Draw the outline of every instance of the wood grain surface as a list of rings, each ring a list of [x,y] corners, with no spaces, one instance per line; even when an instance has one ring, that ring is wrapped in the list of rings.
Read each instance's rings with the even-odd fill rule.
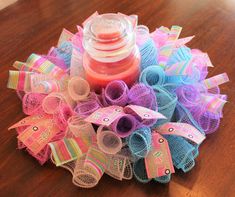
[[[185,197],[183,196],[228,197],[235,195],[235,109],[234,105],[235,99],[235,0],[138,0],[132,1],[110,0],[20,0],[0,11],[0,133],[0,196],[60,196],[101,197],[105,196],[114,197],[168,196]],[[46,53],[51,46],[55,45],[63,27],[75,33],[77,23],[80,24],[97,9],[100,13],[115,12],[121,12],[127,14],[137,14],[139,18],[139,24],[146,24],[152,30],[162,25],[169,27],[176,24],[184,27],[181,37],[194,35],[196,36],[188,46],[198,48],[209,53],[215,67],[210,69],[210,76],[224,72],[228,73],[231,82],[221,86],[221,91],[228,94],[229,101],[224,108],[224,117],[217,132],[209,136],[200,148],[200,154],[196,161],[196,165],[193,170],[185,174],[179,171],[174,174],[172,180],[169,184],[164,185],[153,182],[146,184],[139,183],[135,180],[119,182],[105,175],[95,188],[86,190],[76,187],[71,182],[72,178],[70,173],[49,163],[42,166],[24,151],[17,150],[16,131],[8,131],[7,128],[14,123],[24,117],[21,107],[21,103],[13,90],[5,89],[8,77],[8,71],[15,60],[25,61],[32,52],[41,54]]]

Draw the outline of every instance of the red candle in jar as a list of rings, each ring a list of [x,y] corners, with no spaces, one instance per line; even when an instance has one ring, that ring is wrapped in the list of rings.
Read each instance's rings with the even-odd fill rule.
[[[83,43],[85,51],[83,58],[83,64],[87,80],[93,90],[100,91],[104,87],[111,81],[116,80],[122,80],[126,82],[128,86],[130,86],[137,81],[140,71],[139,65],[140,63],[140,56],[138,48],[136,45],[135,34],[135,26],[132,21],[130,17],[124,15],[118,14],[102,14],[94,17],[87,22],[86,23],[84,29],[84,38]]]

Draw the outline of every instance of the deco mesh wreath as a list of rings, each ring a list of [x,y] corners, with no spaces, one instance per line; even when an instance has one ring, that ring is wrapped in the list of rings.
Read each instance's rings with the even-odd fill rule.
[[[190,49],[186,45],[194,36],[178,38],[182,29],[178,26],[173,26],[169,29],[165,27],[160,27],[150,34],[147,27],[142,25],[137,25],[137,17],[120,14],[107,14],[99,15],[95,13],[83,23],[83,28],[78,25],[78,32],[74,34],[64,29],[59,39],[57,47],[52,47],[48,53],[43,55],[33,54],[24,62],[16,61],[12,66],[18,70],[10,70],[9,75],[8,88],[15,89],[19,97],[22,101],[23,111],[28,116],[11,127],[17,129],[18,149],[24,149],[42,164],[50,160],[57,166],[65,168],[72,173],[72,182],[77,186],[87,188],[94,187],[105,173],[118,180],[135,178],[142,183],[146,183],[152,180],[162,183],[169,182],[175,168],[188,172],[194,167],[200,144],[205,139],[206,135],[216,131],[219,125],[223,107],[227,99],[227,95],[221,94],[218,86],[228,81],[228,76],[224,73],[207,79],[208,68],[213,66],[207,54],[197,49]]]

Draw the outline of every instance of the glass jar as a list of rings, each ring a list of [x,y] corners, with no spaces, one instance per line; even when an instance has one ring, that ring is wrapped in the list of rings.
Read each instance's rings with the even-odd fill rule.
[[[137,19],[130,16],[119,14],[102,14],[104,15],[93,16],[90,20],[86,22],[84,28],[83,41],[83,45],[85,50],[83,58],[83,64],[87,80],[91,86],[92,89],[98,92],[104,87],[111,81],[116,80],[122,80],[126,82],[128,86],[130,86],[137,81],[140,71],[139,65],[140,63],[140,57],[139,50],[136,44],[136,31],[135,33]]]

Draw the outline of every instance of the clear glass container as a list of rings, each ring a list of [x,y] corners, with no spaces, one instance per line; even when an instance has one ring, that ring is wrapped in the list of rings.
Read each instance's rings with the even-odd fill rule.
[[[140,63],[140,57],[139,50],[136,44],[136,28],[137,18],[120,14],[104,14],[93,17],[87,21],[84,27],[83,41],[83,45],[85,50],[83,58],[83,64],[86,76],[86,78],[90,84],[93,90],[99,91],[104,87],[112,80],[122,80],[126,82],[129,87],[134,83],[135,83],[138,78],[140,71],[139,65]]]

